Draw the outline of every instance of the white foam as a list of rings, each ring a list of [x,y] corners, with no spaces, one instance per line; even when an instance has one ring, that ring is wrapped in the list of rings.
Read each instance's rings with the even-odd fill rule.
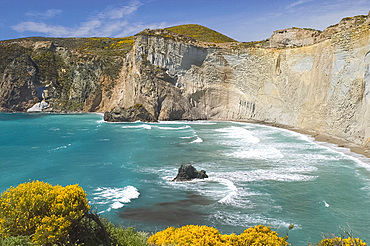
[[[159,124],[179,124],[196,125],[216,125],[217,123],[218,122],[206,121],[159,121]]]
[[[227,140],[227,138],[235,140],[235,139],[239,139],[249,143],[259,143],[260,141],[261,140],[257,137],[253,136],[252,132],[242,127],[231,126],[231,127],[222,128],[214,130],[217,132],[223,133],[224,136]]]
[[[315,143],[322,147],[326,148],[326,149],[337,153],[341,155],[343,158],[350,159],[356,163],[357,165],[362,167],[370,171],[370,158],[368,158],[365,156],[352,152],[349,148],[341,147],[335,144],[323,142],[320,142],[316,141]]]
[[[124,206],[124,204],[130,203],[132,199],[136,199],[138,198],[140,194],[136,188],[132,186],[127,186],[123,188],[100,187],[97,188],[96,187],[92,204],[110,204],[110,208],[114,209],[118,209]],[[110,210],[105,210],[108,211]]]
[[[232,153],[225,153],[226,156],[243,159],[279,159],[284,157],[284,155],[277,149],[273,147],[268,147],[268,146],[263,149],[251,149],[245,150],[241,148],[236,151]]]
[[[191,142],[192,143],[202,143],[203,141],[203,139],[196,135],[195,137],[198,137],[196,139]]]
[[[124,206],[124,204],[123,204],[118,201],[114,202],[111,206],[111,208],[116,209],[118,209]]]
[[[324,206],[328,208],[330,205],[325,201],[323,201],[324,205]]]
[[[319,147],[320,146],[337,153],[341,155],[344,158],[353,160],[357,165],[362,167],[368,170],[370,170],[370,159],[363,155],[352,152],[349,148],[341,147],[335,144],[325,142],[315,141],[313,136],[303,134],[287,129],[280,128],[272,126],[259,125],[259,127],[268,129],[272,129],[276,131],[276,133],[282,132],[291,137],[302,140],[306,142],[306,144],[312,144],[315,146]],[[337,160],[337,157],[321,155],[317,157],[322,160],[322,159],[329,160]],[[305,144],[304,148],[308,148]]]
[[[190,128],[192,128],[188,125],[184,125],[186,126],[178,127],[168,127],[158,126],[158,129],[165,130],[182,130]]]
[[[96,121],[96,123],[101,124],[105,122],[104,119],[103,119]]]
[[[49,150],[49,152],[53,151],[57,151],[62,149],[66,149],[72,145],[70,144],[66,145],[63,145],[55,148],[51,150]]]
[[[217,211],[217,212],[209,216],[211,220],[215,220],[219,223],[224,225],[239,226],[247,228],[255,225],[262,224],[267,226],[280,227],[284,227],[288,228],[292,223],[291,222],[287,222],[283,220],[271,218],[269,218],[260,214],[243,214],[240,212],[225,212]],[[299,225],[295,223],[294,222],[295,228],[300,228],[300,225]]]
[[[218,123],[216,122],[202,121],[192,121],[194,122],[190,122],[187,124],[200,125],[215,125]]]
[[[110,141],[110,139],[99,139],[99,141],[103,142]]]
[[[137,125],[128,125],[122,126],[122,128],[127,129],[145,129],[149,130],[153,128],[150,125],[146,124],[139,124]]]
[[[226,186],[229,190],[229,193],[223,198],[218,201],[220,203],[226,204],[230,204],[232,202],[232,198],[236,196],[238,192],[238,189],[232,181],[227,179],[221,178],[214,178],[213,180],[217,181],[221,183]]]
[[[48,130],[53,131],[59,131],[61,129],[59,128],[51,128]]]
[[[291,166],[289,167],[277,167],[265,169],[258,169],[246,171],[233,172],[229,173],[225,172],[222,174],[229,176],[238,181],[243,182],[277,181],[284,182],[310,181],[312,181],[318,177],[311,173],[317,171],[317,168],[313,166]]]

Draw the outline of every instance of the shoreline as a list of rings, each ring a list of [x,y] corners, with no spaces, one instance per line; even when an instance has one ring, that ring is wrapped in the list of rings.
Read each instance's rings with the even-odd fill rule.
[[[269,126],[275,127],[292,131],[308,136],[312,137],[314,141],[320,144],[325,143],[332,144],[339,148],[348,149],[352,153],[363,156],[368,159],[368,163],[370,164],[370,149],[336,137],[325,134],[290,126],[284,125],[282,124],[266,122],[254,120],[241,120],[219,119],[203,120],[206,121],[222,121],[247,123],[264,125]],[[69,115],[77,114],[75,115],[84,114],[95,114],[100,116],[104,116],[104,113],[100,112],[36,112],[43,115],[43,113],[50,114],[71,114]],[[34,114],[35,113],[19,112],[15,112],[18,113]],[[4,112],[0,111],[2,113],[10,113],[8,112]],[[347,154],[346,151],[340,151]],[[181,119],[176,121],[182,121]],[[127,122],[130,123],[135,123],[133,122]]]
[[[370,149],[368,149],[362,146],[357,145],[351,142],[335,137],[325,134],[298,128],[275,123],[271,123],[259,121],[236,121],[238,122],[242,122],[270,126],[288,130],[292,131],[308,136],[312,137],[314,142],[321,143],[333,144],[334,145],[339,148],[347,149],[352,153],[359,155],[361,155],[368,159],[368,163],[370,164]],[[346,154],[344,150],[342,152]]]

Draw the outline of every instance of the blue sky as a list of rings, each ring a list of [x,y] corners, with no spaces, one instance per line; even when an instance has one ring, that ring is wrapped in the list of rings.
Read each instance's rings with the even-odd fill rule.
[[[220,32],[239,41],[255,41],[269,38],[274,30],[290,27],[308,27],[321,30],[330,25],[338,23],[343,17],[359,15],[367,15],[370,10],[370,0],[364,0],[275,0],[271,1],[261,0],[115,0],[1,0],[0,17],[0,40],[34,36],[61,37],[120,37],[133,35],[147,28],[162,28],[182,24],[200,24]]]

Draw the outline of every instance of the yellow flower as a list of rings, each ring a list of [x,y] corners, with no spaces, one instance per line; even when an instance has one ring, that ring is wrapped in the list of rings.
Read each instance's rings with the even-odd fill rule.
[[[224,234],[220,234],[218,230],[212,227],[193,225],[188,225],[180,228],[176,228],[170,227],[149,237],[149,243],[162,246],[170,245],[183,246],[193,245],[200,246],[235,246],[256,245],[286,246],[288,244],[283,237],[278,237],[278,234],[270,229],[270,227],[266,227],[259,225],[253,228],[249,228],[239,235],[234,234],[228,235]]]
[[[44,182],[36,181],[20,184],[16,188],[11,187],[0,195],[0,237],[4,238],[10,236],[26,235],[31,236],[33,242],[40,245],[53,243],[57,241],[61,241],[66,240],[67,236],[72,224],[77,222],[90,208],[86,198],[86,194],[80,186],[76,185],[71,185],[64,187],[58,185],[54,186]]]

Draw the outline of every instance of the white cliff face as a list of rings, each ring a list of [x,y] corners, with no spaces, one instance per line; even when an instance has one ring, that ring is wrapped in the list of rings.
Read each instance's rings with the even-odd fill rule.
[[[237,120],[253,120],[281,124],[326,134],[347,140],[360,145],[370,145],[370,40],[369,19],[361,25],[334,34],[332,38],[312,45],[295,48],[276,49],[248,48],[232,49],[206,48],[159,36],[138,36],[133,49],[127,59],[121,84],[116,88],[117,94],[114,98],[119,98],[118,106],[128,107],[138,103],[143,104],[157,119],[204,119]]]

